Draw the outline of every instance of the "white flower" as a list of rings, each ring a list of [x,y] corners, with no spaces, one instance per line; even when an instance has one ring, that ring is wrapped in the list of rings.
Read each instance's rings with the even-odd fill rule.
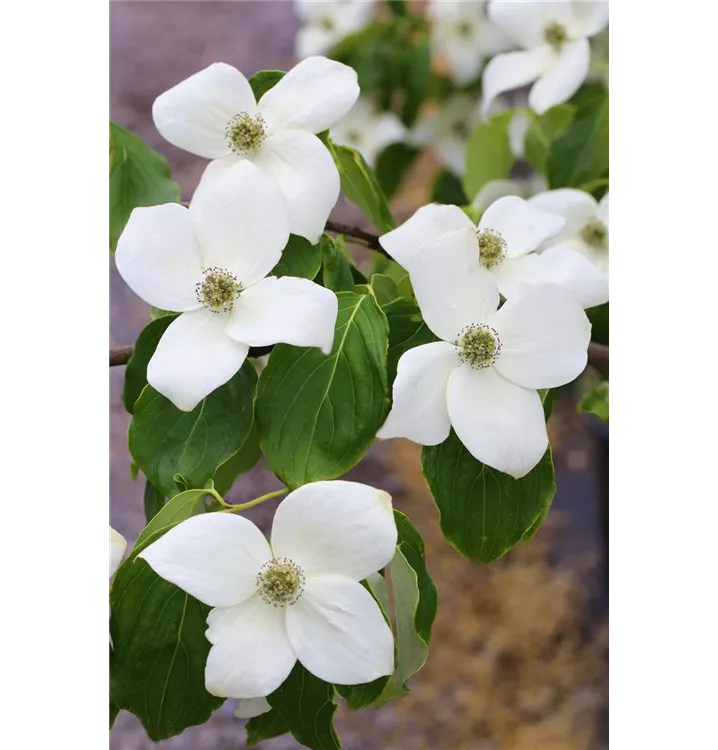
[[[377,112],[374,106],[367,100],[360,98],[349,113],[338,123],[331,128],[330,134],[332,139],[335,143],[353,148],[361,153],[369,165],[374,166],[379,155],[390,144],[401,141],[405,137],[406,130],[399,118],[391,112]]]
[[[526,475],[542,459],[548,444],[542,401],[536,389],[557,387],[575,379],[585,369],[591,326],[579,304],[559,286],[552,284],[530,284],[499,308],[499,292],[491,275],[476,260],[476,238],[472,229],[464,228],[433,240],[412,266],[411,278],[423,319],[440,341],[410,349],[400,358],[393,390],[393,406],[378,438],[405,437],[423,445],[436,445],[448,438],[451,426],[468,451],[481,462],[517,478]],[[524,240],[541,233],[536,226],[515,227],[513,237]]]
[[[381,245],[393,259],[408,270],[413,284],[415,269],[426,257],[436,253],[441,241],[455,244],[466,254],[466,261],[492,276],[501,294],[508,299],[513,299],[525,284],[550,282],[561,285],[585,308],[605,302],[608,298],[608,285],[604,276],[580,254],[566,247],[553,248],[539,254],[535,251],[561,231],[565,222],[562,217],[539,209],[519,197],[511,196],[498,199],[483,213],[477,228],[462,210],[455,206],[431,204],[420,209],[404,224],[380,238]]]
[[[206,636],[212,645],[205,669],[206,689],[215,696],[252,699],[269,695],[282,684],[298,660],[314,675],[330,683],[348,685],[365,683],[392,673],[394,661],[393,637],[380,608],[359,581],[389,564],[398,538],[389,494],[352,481],[313,482],[294,491],[277,507],[269,544],[259,529],[246,518],[220,512],[199,515],[182,522],[140,553],[157,574],[211,607]]]
[[[167,140],[182,149],[214,161],[208,165],[195,195],[195,201],[212,181],[242,160],[249,159],[275,182],[286,204],[290,231],[316,244],[323,230],[325,222],[339,195],[340,181],[337,169],[329,152],[315,134],[324,131],[344,116],[356,102],[359,92],[356,72],[343,64],[320,57],[310,57],[298,64],[257,102],[246,78],[237,69],[223,63],[216,63],[186,79],[158,97],[153,106],[153,116],[156,127]]]
[[[453,80],[460,85],[468,84],[477,77],[483,63],[486,59],[513,47],[511,40],[496,26],[487,19],[485,12],[485,0],[463,1],[431,0],[428,5],[427,12],[433,23],[431,37],[434,50],[446,60]]]
[[[488,207],[501,198],[514,195],[526,199],[540,192],[546,191],[547,186],[545,178],[540,173],[533,173],[526,177],[493,180],[485,184],[477,193],[471,203],[472,207],[485,211]]]
[[[251,346],[263,346],[281,342],[301,346],[316,346],[328,353],[332,346],[338,302],[334,293],[306,279],[266,277],[278,261],[290,235],[282,201],[274,182],[249,161],[242,161],[218,180],[200,203],[187,208],[175,203],[134,209],[118,243],[115,257],[119,273],[136,294],[155,307],[183,313],[166,329],[147,368],[148,382],[183,411],[191,411],[203,398],[230,379],[239,370]]]
[[[321,55],[330,52],[336,43],[367,25],[371,18],[374,8],[373,0],[295,0],[294,7],[302,25],[296,35],[296,52],[299,59],[314,55]]]
[[[235,717],[242,719],[250,719],[271,711],[271,706],[264,697],[254,697],[256,698],[241,699],[235,712]]]
[[[127,541],[122,535],[111,527],[109,527],[110,559],[110,568],[109,577],[111,578],[118,568],[127,548]]]
[[[608,275],[609,265],[609,197],[608,193],[598,202],[589,194],[580,190],[563,188],[536,195],[528,201],[538,209],[564,217],[566,222],[562,230],[545,245],[551,253],[561,250],[576,251],[586,256],[604,274]]]
[[[488,7],[488,17],[523,49],[498,55],[489,62],[483,73],[483,105],[486,112],[498,94],[535,82],[529,93],[529,105],[536,113],[542,113],[554,106],[568,100],[586,79],[589,69],[590,48],[588,38],[600,32],[608,23],[608,0],[557,1],[513,0],[492,0]]]

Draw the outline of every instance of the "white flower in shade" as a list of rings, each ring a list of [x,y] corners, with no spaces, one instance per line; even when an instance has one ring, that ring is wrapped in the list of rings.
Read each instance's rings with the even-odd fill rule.
[[[109,578],[113,576],[120,564],[127,548],[127,540],[110,526],[109,531],[110,553],[110,567]]]
[[[369,23],[374,9],[373,0],[295,0],[294,8],[302,24],[296,36],[296,53],[299,58],[328,53],[339,41],[359,30]]]
[[[445,59],[453,80],[460,85],[468,84],[477,77],[485,60],[512,47],[513,43],[502,31],[487,18],[485,10],[486,0],[461,1],[443,0],[431,0],[428,4],[427,11],[432,23],[431,39],[434,50]]]
[[[330,683],[347,685],[362,684],[392,673],[394,662],[393,636],[377,603],[359,582],[390,563],[398,537],[389,494],[353,481],[313,482],[294,491],[279,505],[274,518],[270,544],[255,525],[245,518],[221,512],[198,515],[179,524],[140,553],[157,574],[213,608],[209,615],[206,636],[212,645],[205,668],[205,686],[212,695],[251,700],[269,695],[282,684],[298,660],[310,673]]]
[[[350,112],[338,123],[331,128],[330,134],[333,141],[338,144],[351,147],[361,153],[369,165],[374,166],[379,155],[386,147],[403,139],[406,133],[405,127],[397,116],[389,112],[377,112],[372,103],[364,99],[359,99]]]
[[[289,236],[288,223],[276,184],[248,160],[233,168],[206,193],[202,201],[188,209],[176,203],[134,209],[118,243],[115,258],[119,273],[136,294],[154,307],[182,313],[165,331],[147,367],[147,381],[181,410],[189,411],[214,390],[228,381],[241,368],[251,346],[263,346],[281,342],[301,346],[316,346],[328,353],[332,346],[338,301],[334,293],[306,279],[266,277],[280,258]]]
[[[381,245],[393,259],[408,270],[413,284],[416,267],[443,246],[440,242],[457,245],[466,255],[466,260],[494,278],[500,292],[506,299],[513,299],[525,284],[550,282],[561,285],[584,307],[591,307],[608,300],[608,285],[604,276],[583,255],[565,247],[552,248],[540,254],[536,252],[543,244],[559,234],[565,223],[563,217],[541,210],[515,195],[494,201],[482,215],[477,227],[458,206],[431,204],[420,209],[404,224],[380,238]]]
[[[540,173],[533,173],[526,177],[493,180],[485,184],[477,193],[470,205],[484,212],[488,207],[501,198],[509,196],[516,196],[527,199],[536,194],[545,191],[547,187],[545,178]]]
[[[158,131],[173,145],[212,160],[205,171],[194,199],[210,186],[211,182],[243,160],[250,160],[276,183],[287,209],[290,231],[316,244],[328,216],[339,196],[340,178],[330,153],[315,134],[326,130],[343,117],[355,103],[359,94],[356,72],[346,65],[320,57],[310,57],[298,64],[256,102],[250,85],[242,73],[230,65],[216,63],[186,79],[158,97],[153,106],[153,118]]]
[[[576,251],[587,257],[602,273],[607,275],[609,270],[609,196],[608,192],[598,203],[590,194],[580,190],[563,188],[535,195],[529,202],[536,208],[565,218],[565,224],[562,230],[544,246],[550,249],[544,251],[553,253],[562,250]]]
[[[591,326],[582,308],[565,290],[554,284],[530,284],[499,308],[499,292],[491,275],[476,260],[476,236],[468,229],[460,229],[435,239],[412,267],[411,279],[424,320],[440,341],[410,349],[400,358],[393,388],[393,406],[377,437],[405,437],[423,445],[436,445],[448,438],[452,426],[460,441],[477,460],[516,478],[524,476],[539,463],[547,448],[548,442],[541,399],[536,389],[557,387],[575,379],[585,369]],[[529,235],[536,228],[516,228],[514,236]]]
[[[533,83],[528,99],[530,108],[539,113],[568,100],[586,79],[589,71],[590,49],[588,38],[599,33],[608,23],[608,0],[562,0],[534,1],[491,0],[488,7],[488,17],[519,46],[524,49],[497,55],[489,62],[483,73],[483,105],[486,112],[498,94]]]
[[[235,712],[235,717],[242,719],[250,719],[271,711],[271,707],[265,697],[255,697],[257,698],[241,699]]]

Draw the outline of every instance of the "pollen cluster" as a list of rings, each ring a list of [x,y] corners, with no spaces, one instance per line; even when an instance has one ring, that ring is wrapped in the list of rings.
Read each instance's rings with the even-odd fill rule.
[[[251,116],[246,111],[233,116],[225,128],[225,133],[228,144],[232,151],[238,155],[243,156],[255,149],[261,144],[265,136],[265,120],[259,115]]]
[[[295,603],[302,593],[305,582],[305,577],[301,569],[291,560],[287,558],[280,558],[267,562],[261,569],[257,577],[257,585],[258,591],[264,601],[276,607]]]
[[[477,238],[479,250],[479,260],[484,267],[489,268],[496,265],[502,261],[505,255],[507,247],[507,243],[501,234],[491,229],[482,229],[477,232]]]
[[[455,343],[460,351],[459,355],[462,361],[476,369],[482,369],[488,367],[496,361],[501,348],[501,343],[495,330],[487,325],[479,324],[474,324],[463,329]]]
[[[217,267],[213,267],[204,271],[204,281],[196,284],[196,292],[198,301],[211,311],[217,313],[231,310],[234,302],[240,295],[242,288],[235,275],[224,269]]]
[[[565,27],[557,23],[554,22],[545,27],[544,32],[544,38],[547,43],[552,46],[555,50],[559,51],[567,40],[568,42],[568,35]]]
[[[595,221],[586,225],[582,231],[582,238],[589,246],[596,248],[601,248],[605,246],[608,235],[606,227],[601,221]]]

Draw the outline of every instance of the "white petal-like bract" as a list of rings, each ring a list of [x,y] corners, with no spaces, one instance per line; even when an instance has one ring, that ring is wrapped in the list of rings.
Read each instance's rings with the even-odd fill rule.
[[[249,719],[259,716],[272,710],[270,705],[265,697],[255,697],[257,698],[240,699],[239,703],[235,712],[235,717],[242,719]]]
[[[109,531],[110,553],[109,577],[112,577],[119,566],[127,547],[127,541],[121,534],[110,527]]]

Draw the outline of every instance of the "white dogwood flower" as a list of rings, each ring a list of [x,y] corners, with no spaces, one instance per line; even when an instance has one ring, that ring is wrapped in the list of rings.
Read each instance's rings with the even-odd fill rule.
[[[297,33],[295,42],[297,56],[301,58],[329,53],[338,42],[367,25],[371,19],[374,8],[373,0],[295,0],[294,8],[302,24]]]
[[[545,245],[551,253],[559,249],[576,251],[586,256],[602,273],[607,275],[609,270],[609,197],[608,193],[598,202],[589,194],[580,190],[564,188],[535,195],[529,202],[538,209],[552,213],[565,218],[566,222],[562,230]]]
[[[316,346],[328,353],[332,346],[337,309],[336,294],[304,278],[266,276],[279,260],[289,237],[288,223],[276,184],[249,161],[242,161],[218,180],[202,201],[188,209],[176,203],[134,209],[117,245],[115,258],[119,273],[136,294],[156,308],[183,313],[166,329],[147,367],[147,381],[181,410],[191,411],[203,398],[230,379],[241,368],[251,346],[263,346],[282,342],[299,346]]]
[[[242,719],[247,719],[254,718],[270,711],[271,707],[265,697],[254,697],[256,698],[241,699],[235,711],[235,717]]]
[[[127,548],[127,540],[110,526],[109,531],[110,555],[110,567],[109,578],[113,576],[120,564]]]
[[[476,260],[476,235],[466,227],[432,240],[412,266],[411,281],[425,322],[440,341],[412,348],[400,358],[393,388],[393,406],[377,437],[405,437],[423,445],[435,445],[445,441],[452,427],[461,442],[476,459],[517,479],[528,474],[541,459],[549,445],[541,399],[536,389],[559,387],[575,379],[585,369],[591,326],[582,308],[565,290],[554,284],[530,284],[499,308],[499,291],[493,278]],[[514,229],[513,238],[541,233],[535,226]]]
[[[158,131],[170,142],[182,149],[212,160],[205,171],[195,196],[194,201],[218,178],[242,160],[250,160],[275,182],[286,206],[290,231],[316,243],[339,196],[340,178],[330,153],[315,134],[324,131],[343,117],[355,103],[359,94],[356,71],[345,65],[322,57],[310,57],[298,64],[256,102],[249,83],[242,73],[230,65],[216,63],[184,80],[158,97],[153,106],[153,118]]]
[[[350,147],[360,152],[369,165],[374,166],[379,155],[390,144],[401,141],[405,136],[406,130],[400,119],[394,114],[390,112],[378,112],[370,101],[360,98],[349,113],[344,118],[331,128],[330,134],[333,141],[338,144]]]
[[[533,83],[528,99],[530,108],[539,113],[568,100],[578,89],[585,80],[589,71],[590,49],[588,38],[599,33],[608,23],[608,0],[569,0],[523,1],[493,0],[488,5],[488,17],[519,46],[524,49],[497,55],[489,62],[483,72],[483,111],[488,111],[495,97],[501,93]]]
[[[486,17],[486,0],[430,0],[427,9],[428,15],[432,21],[431,38],[433,50],[446,60],[453,80],[460,85],[468,84],[477,77],[485,60],[512,47],[513,43],[501,30]]]
[[[310,673],[330,683],[346,685],[362,684],[392,673],[394,664],[393,636],[377,603],[359,582],[388,564],[394,555],[397,533],[390,496],[385,492],[354,482],[329,481],[307,484],[291,493],[279,506],[274,518],[270,544],[255,525],[243,517],[221,512],[201,514],[180,523],[140,553],[157,574],[214,609],[208,615],[206,637],[212,645],[205,668],[205,686],[212,695],[251,700],[269,695],[283,683],[298,660]]]
[[[554,248],[539,255],[536,251],[560,232],[566,222],[562,217],[542,210],[515,196],[508,196],[493,202],[482,215],[477,227],[458,206],[431,204],[421,208],[403,225],[380,237],[380,243],[390,256],[407,270],[413,283],[416,265],[436,251],[438,241],[453,239],[466,255],[466,260],[493,277],[501,294],[508,299],[513,299],[525,284],[550,282],[561,285],[584,307],[591,307],[608,300],[608,286],[605,277],[580,254],[566,247]]]

